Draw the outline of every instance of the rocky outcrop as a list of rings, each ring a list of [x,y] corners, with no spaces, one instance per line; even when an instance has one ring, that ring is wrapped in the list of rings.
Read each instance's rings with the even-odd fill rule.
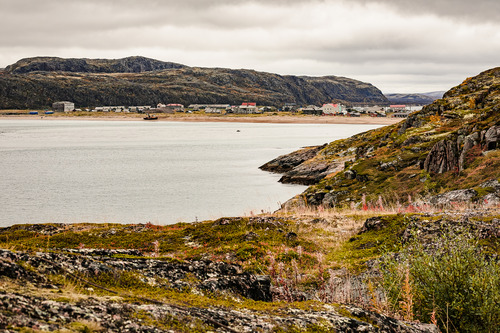
[[[458,150],[456,142],[449,140],[442,140],[435,144],[430,151],[427,156],[424,163],[424,168],[427,172],[432,173],[443,173],[449,171],[458,171],[458,163],[459,157]]]
[[[450,90],[440,99],[411,114],[408,118],[397,124],[359,134],[349,138],[331,142],[314,156],[285,173],[281,181],[313,185],[304,192],[283,205],[287,209],[303,205],[333,207],[379,207],[381,201],[387,200],[396,205],[410,203],[412,197],[418,197],[425,201],[438,194],[458,190],[472,189],[488,179],[500,179],[500,158],[497,151],[500,147],[500,67],[486,71],[466,80],[460,85]],[[489,193],[485,197],[484,190],[471,198],[476,202],[484,201],[493,204],[498,201],[497,193]],[[448,200],[443,197],[439,202]]]
[[[331,307],[321,311],[310,311],[295,309],[290,309],[279,314],[267,315],[255,311],[219,308],[205,308],[183,307],[166,304],[142,304],[110,302],[93,298],[82,299],[73,304],[44,298],[4,292],[0,293],[0,329],[29,328],[47,331],[53,331],[62,329],[71,322],[80,323],[83,332],[85,325],[91,325],[95,330],[110,332],[175,332],[147,323],[157,321],[168,322],[168,318],[177,318],[177,327],[183,322],[186,327],[197,324],[198,330],[200,321],[209,325],[205,330],[215,326],[218,332],[251,332],[264,331],[268,332],[278,329],[282,329],[312,326],[324,327],[341,332],[371,332],[436,333],[440,331],[433,325],[403,322],[385,316],[369,312],[352,306],[345,306],[337,308]],[[352,317],[345,316],[346,313],[350,313]],[[150,320],[140,320],[146,317]]]
[[[28,278],[43,281],[45,276],[58,273],[61,268],[70,272],[77,272],[83,276],[97,276],[101,274],[113,272],[133,271],[147,281],[153,282],[157,278],[169,281],[161,287],[181,290],[185,288],[195,288],[201,291],[211,292],[220,291],[228,291],[251,299],[263,301],[272,301],[272,296],[270,290],[270,278],[266,276],[261,276],[244,273],[239,266],[225,263],[206,260],[196,261],[190,261],[183,263],[151,259],[115,258],[109,256],[116,250],[67,250],[74,255],[55,253],[40,253],[36,255],[31,255],[27,253],[16,253],[5,250],[0,250],[0,275],[16,278]],[[12,263],[24,262],[38,269],[38,274],[34,275],[20,266]],[[193,276],[196,282],[191,283],[186,282],[187,276]],[[54,262],[57,266],[49,264]]]
[[[338,101],[388,104],[387,100],[380,90],[370,84],[347,78],[331,76],[320,77],[288,76],[242,69],[238,70],[219,68],[197,68],[140,57],[112,60],[43,58],[28,58],[8,67],[0,76],[0,109],[48,108],[56,101],[67,100],[74,102],[76,107],[82,108],[103,105],[155,105],[159,103],[175,102],[186,105],[193,104],[237,104],[250,101],[263,105],[281,107],[286,103],[294,103],[298,105],[321,104],[327,101]]]
[[[327,145],[306,147],[297,151],[284,155],[278,157],[274,159],[259,167],[262,170],[277,173],[284,173],[289,171],[306,161],[312,158],[322,149]]]
[[[408,223],[400,236],[401,240],[404,244],[408,243],[416,239],[419,243],[431,246],[439,245],[439,237],[451,231],[457,232],[461,232],[465,231],[473,235],[475,239],[482,240],[490,239],[491,240],[500,238],[500,219],[496,218],[486,218],[488,211],[470,210],[456,213],[448,211],[445,213],[428,214],[420,216],[411,216]],[[432,218],[432,223],[428,222]]]
[[[331,163],[303,163],[284,174],[279,181],[280,182],[289,184],[293,184],[310,185],[315,184],[328,175],[328,174],[340,171],[345,167],[343,162],[333,164]]]
[[[442,206],[455,204],[462,203],[467,203],[472,201],[472,199],[476,197],[478,193],[472,189],[464,189],[462,190],[456,190],[448,192],[432,197],[430,201],[432,204]]]
[[[191,288],[193,293],[221,291],[234,292],[237,284],[247,290],[252,285],[261,291],[255,300],[265,300],[269,287],[270,278],[242,273],[238,266],[208,261],[168,262],[154,259],[138,258],[114,258],[109,255],[116,255],[115,250],[67,249],[62,253],[29,253],[0,250],[0,276],[7,285],[18,284],[28,287],[29,292],[25,292],[25,287],[15,288],[16,292],[0,290],[0,330],[14,330],[26,328],[48,331],[60,330],[69,327],[83,331],[130,332],[173,332],[168,325],[176,328],[196,326],[199,331],[236,332],[271,331],[279,328],[284,329],[324,327],[337,331],[348,332],[437,332],[436,326],[414,323],[408,323],[348,305],[316,305],[315,310],[302,310],[291,307],[281,309],[278,313],[225,307],[205,307],[186,306],[137,295],[116,293],[113,299],[91,296],[100,285],[95,284],[85,289],[86,293],[78,294],[73,290],[70,300],[62,295],[61,285],[51,283],[50,278],[62,273],[76,279],[80,276],[88,279],[104,274],[111,274],[118,278],[123,271],[131,272],[142,282],[157,285],[165,280],[169,285],[159,285],[163,288],[180,288],[185,292]],[[254,223],[262,223],[260,219],[255,219]],[[85,287],[85,280],[80,283]],[[186,274],[191,275],[185,280]]]
[[[497,126],[493,126],[488,129],[484,135],[484,139],[485,145],[486,150],[493,150],[499,148],[500,148],[500,127],[498,124]]]

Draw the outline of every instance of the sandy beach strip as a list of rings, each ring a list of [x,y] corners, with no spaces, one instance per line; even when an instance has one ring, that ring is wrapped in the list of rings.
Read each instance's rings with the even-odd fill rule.
[[[371,117],[367,116],[359,117],[327,116],[315,116],[299,115],[295,116],[287,115],[273,115],[243,116],[223,115],[211,116],[207,115],[175,114],[157,114],[159,121],[199,122],[230,122],[253,123],[286,123],[309,124],[360,124],[389,125],[400,122],[402,118],[380,117]],[[52,114],[48,115],[43,114],[37,115],[8,115],[0,114],[0,119],[33,120],[80,120],[91,121],[95,120],[108,121],[143,121],[144,115],[137,114],[119,115],[118,114],[93,116],[94,115],[74,115],[72,116]]]

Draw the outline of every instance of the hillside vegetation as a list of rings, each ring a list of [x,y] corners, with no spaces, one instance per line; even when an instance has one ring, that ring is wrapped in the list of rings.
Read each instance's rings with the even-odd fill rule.
[[[68,59],[41,57],[21,60],[0,72],[0,109],[16,109],[49,108],[54,101],[68,100],[74,102],[77,108],[109,105],[155,105],[159,103],[204,104],[239,104],[243,102],[255,102],[259,105],[267,105],[281,107],[286,103],[294,103],[298,105],[321,104],[335,101],[388,104],[388,100],[377,88],[368,83],[337,76],[311,77],[287,76],[244,69],[206,68],[192,67],[140,57],[133,57],[115,60],[83,59]]]
[[[27,332],[347,332],[497,332],[500,319],[500,146],[499,141],[500,67],[468,79],[437,101],[402,122],[318,147],[308,147],[272,161],[262,168],[284,173],[283,181],[313,184],[302,194],[291,200],[278,212],[256,216],[223,217],[216,220],[163,226],[148,224],[51,224],[15,225],[0,229],[0,330]]]
[[[299,183],[311,185],[303,194],[289,201],[284,207],[301,206],[346,207],[368,205],[374,206],[408,204],[416,200],[425,203],[449,204],[456,202],[497,203],[500,199],[498,181],[500,174],[500,68],[494,68],[466,80],[461,84],[447,92],[442,98],[412,114],[403,122],[356,135],[347,139],[335,141],[323,147],[307,148],[310,152],[315,149],[314,154],[304,154],[304,150],[280,157],[261,167],[265,170],[283,173],[282,182]]]

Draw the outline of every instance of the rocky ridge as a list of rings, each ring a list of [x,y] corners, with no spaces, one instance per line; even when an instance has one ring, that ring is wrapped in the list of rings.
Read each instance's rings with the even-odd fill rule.
[[[447,92],[444,97],[416,112],[400,123],[359,134],[349,138],[333,142],[324,147],[317,147],[316,155],[291,168],[284,169],[280,166],[303,155],[302,150],[275,159],[272,164],[263,166],[265,170],[286,172],[280,181],[313,185],[301,195],[289,201],[286,205],[338,206],[345,206],[353,202],[359,205],[364,194],[368,201],[407,202],[409,197],[428,199],[443,192],[476,188],[476,194],[468,197],[475,202],[498,200],[499,194],[495,188],[480,186],[483,182],[500,179],[500,68],[494,68],[466,80],[460,85]]]
[[[320,104],[335,101],[388,104],[388,101],[378,89],[370,84],[347,78],[334,76],[313,77],[282,75],[243,69],[209,68],[192,67],[140,57],[132,57],[114,60],[94,59],[66,59],[45,57],[22,59],[0,73],[0,109],[48,108],[53,102],[63,100],[73,101],[77,107],[92,107],[106,105],[155,105],[159,103],[204,104],[239,104],[243,102],[255,102],[260,105],[268,105],[281,107],[286,103],[295,103],[299,105]]]
[[[220,280],[243,282],[247,290],[250,276],[243,274],[233,265],[209,262],[169,263],[153,259],[120,259],[109,257],[113,255],[137,254],[136,250],[67,250],[62,253],[31,253],[0,250],[0,283],[9,285],[13,283],[25,285],[17,288],[18,292],[0,291],[0,328],[5,332],[13,332],[20,328],[25,327],[48,331],[58,330],[69,327],[75,329],[91,326],[97,331],[118,332],[177,332],[167,327],[180,318],[198,330],[207,331],[210,327],[218,332],[240,332],[271,331],[276,328],[303,327],[301,328],[326,327],[345,332],[437,332],[436,326],[414,323],[410,324],[351,306],[332,306],[326,305],[320,310],[303,310],[291,308],[280,314],[267,314],[259,311],[204,307],[181,306],[138,297],[142,302],[130,302],[125,300],[123,295],[113,299],[96,296],[92,296],[93,288],[87,288],[88,293],[79,295],[75,301],[71,301],[57,297],[61,286],[51,283],[50,278],[60,273],[60,269],[70,272],[71,276],[81,275],[85,277],[96,276],[100,274],[125,270],[133,270],[135,275],[142,274],[144,283],[157,283],[161,280],[173,282],[164,288],[193,287],[186,282],[178,283],[187,271],[204,281],[201,285],[194,285],[202,291],[219,289],[233,290]],[[268,279],[257,277],[260,292],[258,298],[266,298],[269,291]],[[27,287],[32,286],[29,292],[19,293]]]

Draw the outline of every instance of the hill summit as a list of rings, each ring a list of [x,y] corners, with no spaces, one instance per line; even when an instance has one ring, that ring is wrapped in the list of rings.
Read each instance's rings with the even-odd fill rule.
[[[281,75],[245,69],[207,68],[193,67],[141,57],[131,57],[113,60],[99,59],[65,59],[53,57],[38,57],[23,59],[7,67],[0,74],[0,108],[7,109],[46,108],[56,101],[67,100],[74,102],[77,107],[87,107],[103,105],[155,105],[159,103],[202,104],[239,104],[243,102],[255,102],[260,105],[268,105],[280,107],[286,103],[294,103],[298,105],[320,104],[334,102],[384,104],[390,103],[379,89],[370,84],[345,77],[331,76],[316,77]]]

